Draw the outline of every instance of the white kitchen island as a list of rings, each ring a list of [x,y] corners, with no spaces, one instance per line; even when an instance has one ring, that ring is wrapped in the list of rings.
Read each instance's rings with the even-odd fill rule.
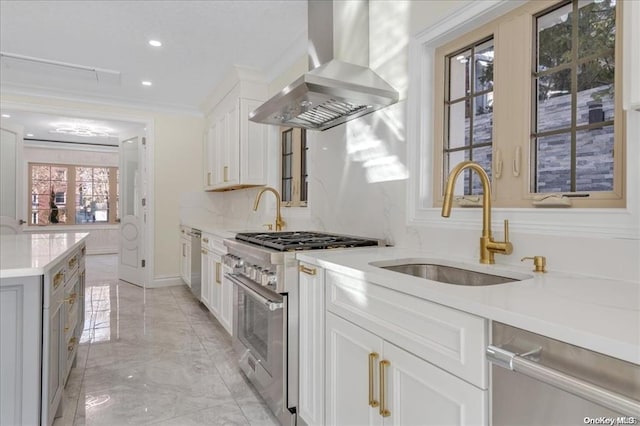
[[[85,243],[89,233],[45,233],[37,234],[0,235],[0,425],[51,425],[60,407],[65,383],[76,356],[78,343],[83,329],[84,319],[84,291],[85,273],[84,269]]]

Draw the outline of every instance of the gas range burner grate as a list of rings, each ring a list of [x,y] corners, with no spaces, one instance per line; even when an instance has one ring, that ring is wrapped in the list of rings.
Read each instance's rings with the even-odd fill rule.
[[[342,235],[313,232],[272,232],[268,233],[238,233],[235,239],[281,251],[291,251],[321,249],[378,246],[379,240]]]

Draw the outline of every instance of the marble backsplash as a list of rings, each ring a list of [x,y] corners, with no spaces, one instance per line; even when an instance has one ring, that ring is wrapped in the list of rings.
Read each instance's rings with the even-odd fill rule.
[[[305,208],[282,208],[287,230],[315,230],[379,238],[394,246],[417,249],[431,256],[474,262],[478,260],[481,218],[478,210],[478,228],[471,230],[407,225],[407,190],[406,147],[403,130],[393,123],[399,123],[403,102],[369,116],[323,132],[307,132],[308,144],[309,206]],[[640,281],[640,241],[633,239],[615,239],[543,235],[517,231],[517,216],[512,221],[511,239],[515,250],[511,256],[496,256],[496,263],[518,265],[523,256],[546,255],[549,269],[609,278]],[[257,213],[252,208],[258,188],[219,193],[196,192],[184,195],[181,211],[181,220],[187,224],[190,217],[208,220],[210,224],[231,230],[247,230],[266,229],[263,224],[275,222],[275,198],[268,194],[264,194]],[[496,238],[502,238],[501,229],[495,229]],[[270,179],[271,186],[278,187],[278,180]],[[278,158],[274,157],[269,164],[278,164]]]

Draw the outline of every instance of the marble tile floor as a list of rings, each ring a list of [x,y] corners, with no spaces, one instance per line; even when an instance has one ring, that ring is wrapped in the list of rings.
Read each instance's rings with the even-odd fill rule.
[[[197,302],[186,286],[146,290],[116,279],[117,255],[97,255],[86,257],[86,301],[85,326],[78,353],[77,364],[72,370],[65,387],[62,416],[56,419],[53,426],[107,425],[111,426],[130,425],[278,425],[277,421],[239,369],[232,350],[230,336],[204,306]]]

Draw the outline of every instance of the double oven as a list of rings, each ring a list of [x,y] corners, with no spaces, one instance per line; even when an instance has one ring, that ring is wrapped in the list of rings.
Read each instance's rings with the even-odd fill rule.
[[[263,398],[282,425],[295,425],[298,390],[298,263],[295,257],[296,251],[305,250],[375,246],[380,244],[379,240],[340,235],[311,232],[272,232],[268,233],[240,233],[233,239],[224,240],[228,252],[223,261],[229,267],[226,278],[234,284],[233,344],[241,369]]]

